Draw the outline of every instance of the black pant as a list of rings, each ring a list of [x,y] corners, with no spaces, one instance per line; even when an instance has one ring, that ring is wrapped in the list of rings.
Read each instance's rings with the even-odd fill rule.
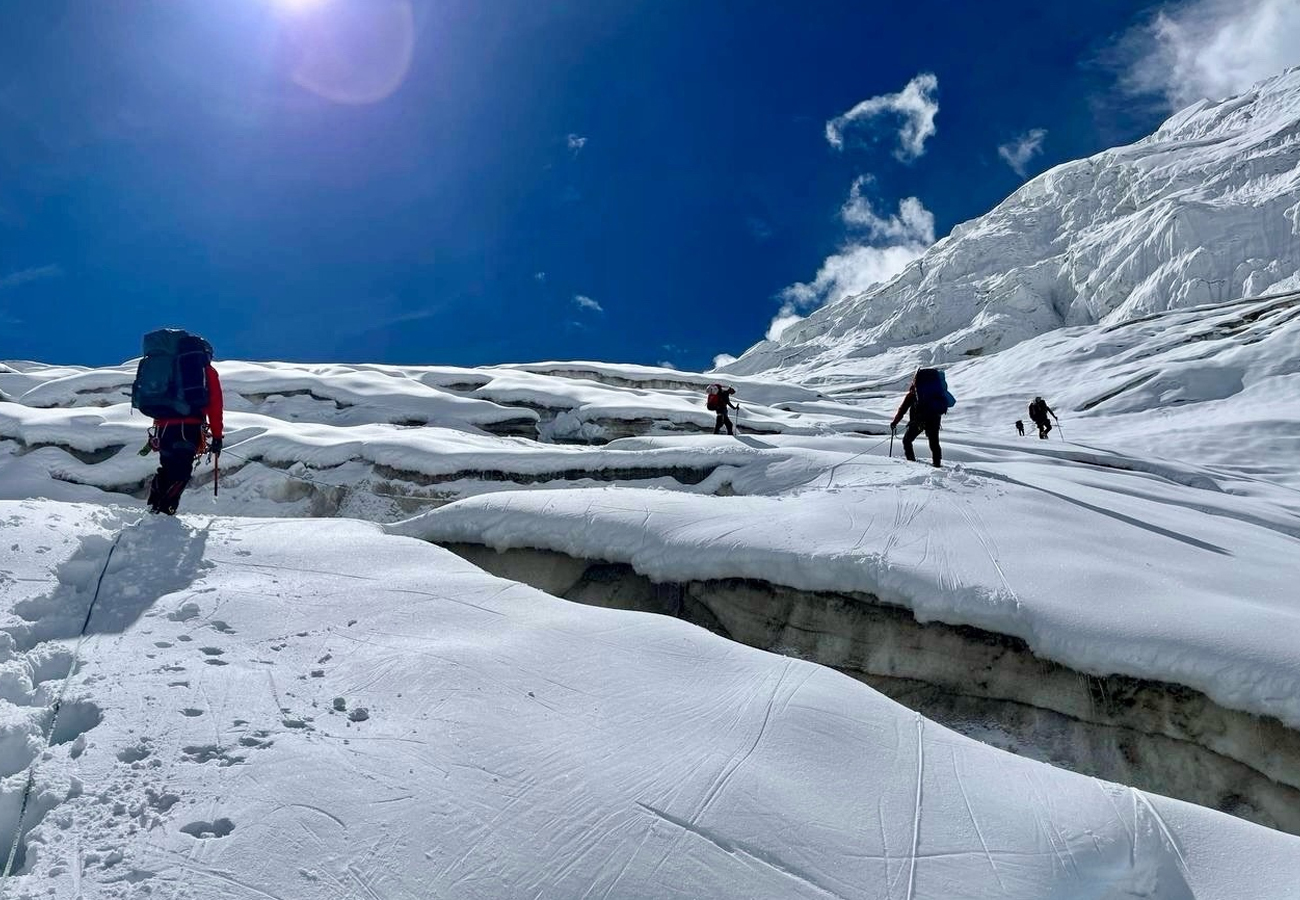
[[[914,440],[923,430],[926,434],[932,454],[933,465],[938,468],[941,464],[941,449],[939,441],[940,424],[938,420],[927,420],[911,419],[902,440],[902,444],[906,458],[911,462],[916,459],[913,447]]]
[[[1046,439],[1049,433],[1052,429],[1052,423],[1046,418],[1035,422],[1038,428],[1040,438]]]
[[[724,426],[728,434],[734,436],[734,430],[733,425],[729,417],[728,409],[725,407],[717,411],[714,434],[719,434]]]
[[[191,476],[195,458],[201,439],[202,426],[198,424],[185,423],[160,426],[157,438],[160,457],[160,465],[152,481],[147,502],[152,511],[170,515],[176,513],[181,495]]]

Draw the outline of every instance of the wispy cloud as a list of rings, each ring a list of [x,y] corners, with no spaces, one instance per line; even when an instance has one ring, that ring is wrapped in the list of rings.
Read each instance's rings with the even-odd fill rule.
[[[567,134],[567,146],[569,150],[576,154],[582,151],[588,142],[588,138],[574,133]]]
[[[900,202],[898,214],[882,217],[876,213],[870,201],[863,193],[863,188],[874,180],[869,176],[859,176],[852,184],[849,197],[841,209],[841,217],[846,225],[865,230],[870,239],[902,243],[923,243],[927,246],[934,242],[934,217],[916,197],[907,197]]]
[[[1042,146],[1047,133],[1046,129],[1035,128],[1021,135],[1012,141],[998,146],[998,155],[1022,178],[1026,177],[1028,163],[1042,152]]]
[[[579,294],[573,297],[573,303],[581,309],[594,311],[603,313],[603,308],[597,301],[588,296]]]
[[[9,290],[31,282],[62,277],[65,273],[59,265],[47,265],[39,267],[28,268],[10,273],[0,278],[0,291]]]
[[[533,276],[534,280],[540,283],[545,283],[548,274],[544,271],[538,271]]]
[[[933,214],[914,196],[901,200],[897,214],[880,216],[863,193],[863,187],[871,183],[870,176],[862,176],[854,181],[848,198],[841,209],[841,216],[847,225],[863,233],[862,237],[851,240],[824,261],[812,281],[788,286],[778,296],[783,303],[766,332],[767,340],[778,340],[787,329],[803,319],[806,313],[824,304],[861,293],[874,285],[891,279],[924,253],[935,242]]]
[[[357,326],[350,331],[345,327],[342,332],[361,335],[432,318],[437,316],[443,311],[438,307],[416,310],[397,313],[374,320],[359,322]],[[381,305],[387,305],[392,302],[391,298],[386,298],[381,301]]]
[[[670,361],[660,361],[657,365],[661,368],[672,370],[677,370],[678,368],[675,364]]]
[[[938,85],[937,77],[930,73],[921,73],[915,77],[898,93],[879,95],[860,102],[847,112],[828,121],[825,127],[826,140],[837,149],[844,149],[846,131],[869,122],[884,114],[891,114],[902,119],[897,135],[899,143],[893,154],[902,162],[910,162],[923,155],[925,141],[936,133],[935,118],[939,109],[935,95]]]
[[[730,364],[736,361],[738,357],[725,353],[721,353],[714,356],[713,361],[713,368],[717,369]]]
[[[761,242],[767,240],[773,236],[773,230],[770,224],[765,220],[757,216],[748,216],[745,221],[745,225],[752,237]]]
[[[1202,98],[1217,100],[1244,91],[1256,82],[1300,63],[1300,4],[1293,0],[1192,0],[1164,6],[1122,37],[1118,46],[1119,62],[1126,68],[1120,84],[1134,94],[1160,94],[1171,108],[1179,108]]]

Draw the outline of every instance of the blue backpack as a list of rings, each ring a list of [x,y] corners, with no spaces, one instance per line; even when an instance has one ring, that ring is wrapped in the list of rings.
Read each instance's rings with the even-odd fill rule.
[[[920,414],[925,417],[938,417],[944,414],[956,404],[956,399],[948,390],[945,373],[941,370],[933,368],[922,368],[917,371],[914,382],[916,393],[915,403]]]
[[[157,419],[198,417],[203,415],[208,405],[210,397],[206,374],[213,355],[211,345],[202,338],[179,329],[161,329],[145,335],[143,339],[143,356],[139,363],[131,394],[132,406],[147,416]]]

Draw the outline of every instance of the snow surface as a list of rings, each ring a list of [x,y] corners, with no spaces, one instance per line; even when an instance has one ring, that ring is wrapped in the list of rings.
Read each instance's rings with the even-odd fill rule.
[[[441,549],[354,521],[183,517],[144,519],[128,509],[29,500],[0,502],[0,609],[7,617],[0,682],[7,714],[0,726],[1,819],[10,832],[22,785],[100,571],[106,573],[52,748],[39,759],[24,870],[6,885],[7,897],[514,897],[957,898],[1284,898],[1299,895],[1300,840],[1197,807],[1012,757],[931,723],[851,679],[810,663],[748,649],[666,617],[581,607],[485,574]]]
[[[1063,326],[1120,322],[1155,312],[1300,288],[1300,67],[1258,83],[1246,94],[1216,103],[1202,101],[1176,114],[1146,139],[1056,167],[1028,182],[989,213],[960,225],[896,277],[861,294],[836,299],[784,330],[777,341],[762,341],[722,370],[728,373],[777,375],[808,383],[856,378],[891,379],[919,365],[944,364],[991,354]]]
[[[887,421],[897,396],[845,387],[838,401],[770,382],[748,386],[763,400],[738,439],[702,434],[713,422],[692,386],[705,376],[585,362],[480,370],[221,363],[235,373],[220,498],[211,497],[211,467],[202,465],[182,508],[212,514],[290,516],[337,514],[390,522],[433,510],[400,530],[431,539],[553,549],[584,558],[623,561],[656,580],[751,577],[798,589],[869,592],[914,610],[918,617],[975,626],[1022,638],[1040,655],[1093,674],[1117,673],[1193,686],[1230,708],[1272,715],[1300,728],[1300,651],[1292,638],[1300,613],[1292,562],[1300,557],[1300,495],[1293,470],[1300,433],[1283,415],[1297,408],[1294,371],[1300,348],[1300,297],[1170,313],[1120,326],[1078,328],[1035,339],[1010,352],[1076,372],[1059,407],[1071,440],[1015,439],[1009,426],[1039,370],[1002,354],[953,371],[951,382],[962,399],[949,417],[943,436],[949,468],[937,473],[888,458]],[[122,503],[141,496],[157,457],[137,455],[148,422],[100,390],[129,369],[53,371],[16,363],[8,383],[21,402],[0,404],[0,497]],[[650,433],[597,446],[566,445],[485,433],[477,404],[433,403],[444,425],[408,428],[382,420],[423,389],[450,392],[453,384],[474,395],[491,389],[496,419],[558,416],[579,407],[611,428]],[[1270,425],[1227,433],[1203,426],[1228,374],[1189,383],[1186,372],[1249,371],[1232,403]],[[273,405],[274,391],[292,387],[316,397],[373,397],[341,409],[311,398],[312,416]],[[1150,457],[1106,444],[1118,432],[1129,442],[1191,448],[1191,459]],[[1250,466],[1219,464],[1213,442],[1255,453]],[[704,418],[695,435],[674,434],[686,414]],[[786,429],[784,434],[743,434],[752,421]],[[365,425],[320,422],[332,415],[381,419]]]
[[[884,457],[885,447],[848,462],[859,446],[841,441],[837,448],[846,464],[823,474],[795,457],[783,464],[807,466],[807,487],[766,496],[717,497],[628,488],[497,494],[471,498],[393,527],[394,531],[440,542],[475,542],[502,549],[525,547],[553,550],[579,558],[623,562],[656,581],[750,578],[803,590],[868,593],[914,610],[918,619],[974,626],[1025,639],[1036,654],[1093,674],[1117,673],[1184,684],[1202,691],[1224,706],[1277,716],[1292,727],[1300,727],[1300,612],[1292,564],[1300,557],[1300,517],[1237,497],[1203,498],[1205,491],[1150,473],[1100,474],[1095,467],[1066,465],[1053,456],[1003,453],[992,459],[961,448],[954,468],[937,471]]]

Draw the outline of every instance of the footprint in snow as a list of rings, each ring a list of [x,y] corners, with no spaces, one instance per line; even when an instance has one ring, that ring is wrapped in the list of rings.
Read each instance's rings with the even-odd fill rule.
[[[136,763],[145,759],[150,756],[152,752],[148,746],[146,741],[142,739],[141,741],[133,745],[120,750],[116,755],[118,760],[125,763]]]
[[[182,747],[182,753],[188,762],[202,764],[215,761],[219,767],[227,767],[246,760],[244,756],[234,755],[229,754],[224,748],[214,744],[207,744]]]
[[[247,736],[240,738],[239,743],[242,746],[254,749],[267,749],[274,745],[274,741],[269,739],[270,732],[263,730],[255,731],[252,736]]]
[[[225,837],[233,831],[235,826],[230,819],[223,817],[210,822],[200,820],[186,824],[179,829],[183,832],[197,839],[218,838]]]
[[[186,621],[199,615],[201,610],[198,605],[191,602],[187,602],[178,609],[167,615],[167,618],[172,621],[179,622]]]

